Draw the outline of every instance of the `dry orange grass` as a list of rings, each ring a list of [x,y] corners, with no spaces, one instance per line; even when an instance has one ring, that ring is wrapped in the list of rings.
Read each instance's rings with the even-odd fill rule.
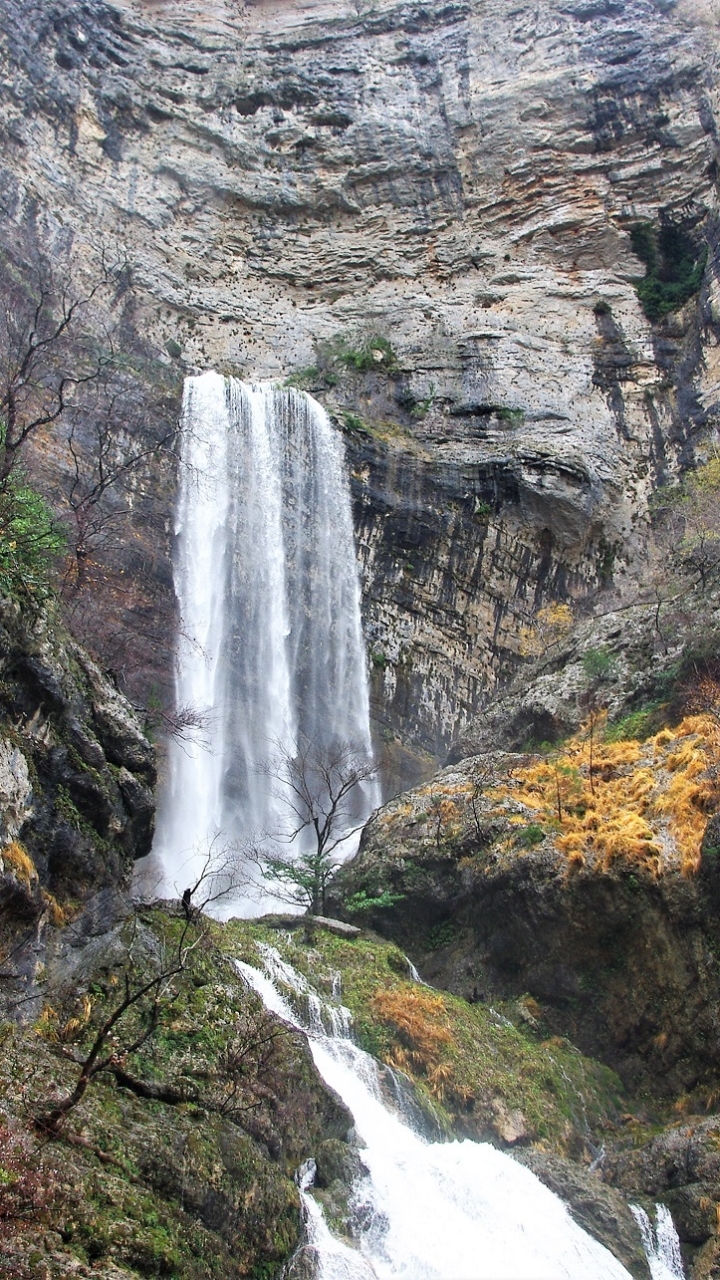
[[[428,991],[402,987],[376,991],[372,1003],[373,1012],[393,1031],[398,1040],[387,1056],[389,1064],[411,1074],[421,1074],[425,1076],[434,1092],[441,1096],[445,1086],[453,1077],[452,1065],[443,1061],[445,1052],[454,1045],[443,998]]]
[[[541,761],[515,773],[513,784],[498,790],[527,806],[543,822],[556,830],[555,843],[573,866],[580,866],[592,859],[606,869],[618,859],[636,863],[658,875],[664,859],[674,854],[685,874],[691,874],[699,866],[701,842],[708,816],[720,799],[717,774],[720,761],[720,724],[710,715],[687,716],[675,729],[665,729],[644,743],[634,740],[606,743],[597,739],[591,744],[587,730],[573,738],[554,759]]]
[[[43,900],[47,909],[49,921],[54,927],[62,927],[67,924],[71,917],[71,913],[59,903],[53,894],[47,891],[43,891]]]
[[[34,863],[22,844],[14,840],[3,847],[0,853],[0,859],[15,875],[19,879],[28,885],[37,880],[37,873]]]

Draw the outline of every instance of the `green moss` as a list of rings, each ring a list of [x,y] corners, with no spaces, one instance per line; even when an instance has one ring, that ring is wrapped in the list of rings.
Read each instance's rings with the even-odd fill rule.
[[[416,1077],[418,1093],[438,1121],[449,1129],[458,1123],[464,1133],[472,1123],[480,1133],[485,1125],[492,1127],[494,1100],[500,1098],[510,1110],[521,1110],[535,1139],[550,1141],[560,1150],[568,1139],[568,1124],[580,1135],[604,1126],[615,1114],[622,1101],[622,1085],[611,1070],[584,1057],[565,1040],[540,1041],[483,1003],[472,1005],[448,993],[433,993],[441,997],[452,1042],[444,1059],[451,1074],[443,1090],[434,1092],[428,1079]],[[249,963],[257,963],[255,940],[270,942],[323,993],[331,994],[333,974],[342,974],[342,1002],[352,1011],[357,1042],[383,1060],[391,1060],[399,1042],[391,1027],[379,1017],[373,998],[379,991],[418,992],[418,986],[408,981],[407,961],[396,946],[361,937],[351,941],[319,929],[310,948],[304,945],[299,934],[288,936],[249,922],[230,922],[228,939]]]
[[[107,840],[99,834],[95,827],[81,813],[72,799],[66,787],[58,786],[55,796],[55,808],[62,818],[79,833],[92,840],[98,849],[105,849],[109,847]]]

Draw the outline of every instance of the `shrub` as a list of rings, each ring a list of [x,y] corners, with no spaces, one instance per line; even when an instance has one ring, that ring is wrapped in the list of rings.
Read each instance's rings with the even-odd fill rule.
[[[397,358],[389,340],[376,334],[352,344],[346,337],[339,335],[325,343],[317,344],[317,368],[328,385],[336,385],[339,373],[344,369],[364,373],[372,371],[391,372],[397,368]]]
[[[539,609],[532,624],[521,628],[519,652],[522,657],[535,657],[543,655],[550,649],[560,644],[567,638],[574,624],[574,616],[571,608],[567,603],[554,602]]]
[[[540,825],[536,823],[532,823],[517,832],[516,837],[518,843],[530,849],[544,840],[546,833],[544,828]]]
[[[449,919],[430,928],[427,935],[426,943],[426,947],[428,951],[438,950],[444,947],[451,945],[457,935],[457,928],[454,922]]]
[[[342,418],[345,428],[350,431],[366,432],[367,428],[360,416],[352,412],[348,411],[343,413]]]
[[[6,480],[0,491],[0,592],[16,597],[31,595],[41,597],[48,592],[54,563],[66,547],[65,533],[42,496],[27,484],[20,472],[13,472]]]
[[[615,660],[609,650],[604,647],[587,649],[582,656],[582,665],[585,676],[589,681],[600,682],[610,677],[615,669]]]
[[[637,223],[631,230],[632,251],[645,263],[646,270],[644,278],[636,280],[635,286],[645,314],[651,320],[657,320],[680,308],[699,290],[707,258],[707,247],[699,251],[691,236],[680,226],[668,221],[663,221],[658,232],[650,222]]]
[[[352,914],[357,914],[374,910],[387,910],[404,899],[405,895],[387,890],[382,891],[374,895],[368,893],[364,890],[360,890],[345,900],[345,908]]]
[[[25,1219],[35,1219],[47,1209],[57,1196],[59,1189],[59,1182],[56,1172],[45,1163],[29,1132],[2,1122],[0,1117],[0,1220]]]

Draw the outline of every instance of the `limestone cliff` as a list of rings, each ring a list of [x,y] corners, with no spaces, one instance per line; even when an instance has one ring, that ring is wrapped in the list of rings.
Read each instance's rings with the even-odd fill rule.
[[[483,689],[514,668],[521,629],[537,604],[558,595],[591,604],[599,587],[628,595],[646,571],[647,498],[654,485],[692,461],[716,420],[718,303],[716,262],[717,6],[709,0],[555,0],[542,6],[479,0],[441,5],[284,3],[173,5],[159,2],[21,4],[2,0],[3,66],[0,99],[5,217],[11,227],[34,218],[50,245],[71,240],[81,258],[101,241],[123,249],[133,267],[138,300],[134,321],[158,356],[187,370],[212,365],[252,378],[282,378],[302,371],[349,431],[369,637],[376,653],[375,712],[386,728],[438,754],[469,718]],[[646,271],[630,240],[636,226],[677,228],[702,275],[701,287],[680,310],[650,322],[633,284]],[[143,681],[165,683],[172,625],[143,641]],[[167,540],[156,538],[145,581],[167,584]]]

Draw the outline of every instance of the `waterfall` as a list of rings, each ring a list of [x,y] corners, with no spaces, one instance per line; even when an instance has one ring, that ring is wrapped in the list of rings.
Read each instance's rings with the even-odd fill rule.
[[[654,1229],[647,1214],[640,1206],[634,1205],[630,1206],[640,1230],[652,1280],[683,1280],[684,1276],[679,1239],[670,1212],[666,1206],[661,1204],[656,1206],[656,1224]]]
[[[175,527],[174,581],[182,624],[177,649],[176,704],[201,720],[207,741],[172,741],[154,848],[141,879],[156,894],[178,895],[202,868],[211,847],[241,846],[250,839],[278,836],[287,829],[287,798],[262,768],[279,746],[291,756],[300,741],[324,751],[349,743],[360,753],[371,754],[367,679],[350,500],[342,442],[322,407],[305,393],[268,384],[252,385],[210,373],[186,379],[181,424],[181,477]],[[357,787],[357,820],[365,819],[377,801],[373,784]],[[253,915],[277,903],[242,894],[231,905]]]
[[[261,945],[265,972],[240,962],[238,968],[272,1011],[307,1032],[315,1062],[323,1078],[342,1098],[353,1115],[367,1174],[354,1189],[352,1207],[358,1231],[358,1249],[332,1236],[308,1190],[312,1180],[312,1162],[303,1166],[299,1180],[306,1207],[309,1246],[315,1252],[317,1280],[500,1280],[629,1280],[629,1273],[612,1254],[575,1224],[562,1202],[528,1170],[490,1145],[471,1141],[435,1142],[426,1140],[384,1098],[377,1063],[349,1038],[349,1013],[315,998],[309,1003],[310,985],[269,946]],[[290,992],[294,1008],[280,992],[279,985]],[[667,1272],[668,1279],[683,1276],[681,1272]]]

